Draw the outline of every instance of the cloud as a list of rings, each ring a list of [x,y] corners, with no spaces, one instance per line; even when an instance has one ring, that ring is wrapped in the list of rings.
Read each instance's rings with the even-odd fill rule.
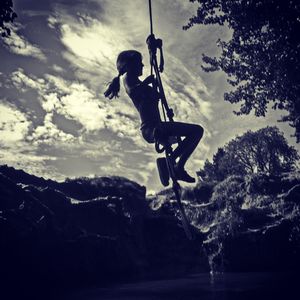
[[[5,44],[9,51],[18,55],[33,57],[38,59],[39,60],[46,62],[47,60],[45,55],[40,48],[36,45],[31,44],[25,37],[17,32],[21,30],[21,25],[17,23],[13,23],[15,24],[10,25],[11,29],[11,36],[8,38],[3,39],[4,44]]]
[[[87,131],[99,130],[105,127],[105,120],[107,113],[105,106],[102,110],[98,105],[94,93],[86,88],[83,84],[71,84],[71,90],[69,94],[60,98],[61,105],[57,111],[61,113],[67,117],[74,119],[81,123]]]
[[[154,187],[158,182],[158,174],[156,168],[156,160],[154,156],[150,159],[148,159],[148,162],[144,162],[138,165],[137,168],[137,174],[135,174],[135,177],[138,177],[139,182],[144,185],[148,185],[148,187],[150,182],[153,186]]]
[[[52,67],[54,71],[61,73],[65,70],[64,69],[58,65],[54,64]]]
[[[83,127],[82,132],[98,131],[103,129],[107,129],[121,137],[130,139],[139,146],[144,147],[141,137],[137,133],[139,126],[138,116],[128,98],[120,105],[121,100],[117,101],[109,101],[105,100],[99,101],[94,91],[90,89],[83,83],[71,82],[57,76],[47,74],[42,78],[38,78],[34,76],[28,76],[21,68],[12,73],[12,83],[20,90],[25,91],[32,88],[38,92],[42,108],[48,113],[52,113],[56,112],[64,116],[69,119],[79,122]]]
[[[56,125],[55,125],[52,120],[53,116],[52,112],[45,115],[44,124],[35,128],[33,132],[29,137],[28,135],[28,139],[30,142],[31,140],[34,145],[44,144],[43,145],[47,144],[52,146],[56,144],[57,143],[65,143],[63,144],[67,145],[70,143],[74,143],[76,139],[73,135],[66,133],[61,130],[58,129]]]
[[[21,149],[23,150],[13,148],[7,149],[0,148],[0,164],[6,164],[15,168],[24,170],[24,171],[37,176],[41,176],[45,178],[60,180],[63,180],[65,176],[62,175],[60,171],[50,165],[49,162],[57,159],[53,156],[37,154],[34,151],[32,154],[31,150],[27,151],[26,149]]]
[[[32,123],[25,114],[19,111],[16,107],[6,104],[0,103],[0,164],[7,164],[37,175],[55,178],[62,178],[62,176],[55,170],[48,166],[46,162],[55,159],[53,156],[37,154],[37,147],[31,143],[28,139],[29,130],[32,125]],[[1,101],[5,102],[2,98]]]
[[[29,76],[25,74],[25,72],[22,68],[18,68],[16,71],[12,72],[11,76],[11,81],[14,86],[20,91],[25,92],[31,89],[35,90],[40,93],[44,90],[45,80],[41,78],[39,80],[38,78],[34,76],[30,77]]]
[[[0,122],[0,139],[2,146],[16,146],[20,142],[24,140],[29,130],[31,123],[27,118],[26,115],[17,110],[16,108],[0,103],[0,113],[1,117]]]
[[[146,144],[142,140],[138,133],[138,121],[132,106],[127,105],[123,107],[117,102],[111,102],[107,101],[101,102],[97,99],[94,92],[82,83],[69,81],[57,76],[45,74],[43,79],[35,76],[26,74],[24,70],[18,69],[11,78],[12,82],[17,88],[26,91],[33,88],[37,93],[41,106],[46,113],[42,124],[32,129],[31,134],[26,138],[33,146],[37,148],[39,153],[52,153],[53,157],[59,158],[64,156],[68,161],[68,157],[77,155],[79,160],[95,161],[95,169],[104,175],[108,172],[117,175],[120,173],[125,176],[131,173],[127,165],[124,152],[127,149],[145,149]],[[74,120],[82,125],[82,127],[76,136],[59,129],[54,120],[54,114],[58,114],[70,120]],[[110,132],[106,137],[103,134],[103,130]],[[125,140],[132,141],[127,145],[125,147]],[[136,147],[132,146],[132,142],[140,146]],[[101,165],[101,168],[97,168],[96,165]],[[131,155],[136,156],[137,152]],[[115,137],[111,136],[115,133]]]
[[[172,104],[176,110],[181,120],[191,120],[189,121],[198,123],[199,118],[206,121],[212,118],[212,109],[211,104],[203,99],[203,96],[207,96],[209,94],[207,88],[200,78],[187,69],[183,63],[174,56],[170,55],[167,68],[166,66],[166,73],[163,78],[165,83],[166,90],[170,99],[172,100]]]

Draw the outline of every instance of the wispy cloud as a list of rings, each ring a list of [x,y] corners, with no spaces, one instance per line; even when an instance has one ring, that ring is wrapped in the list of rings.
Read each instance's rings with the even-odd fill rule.
[[[12,145],[16,147],[19,142],[23,141],[27,134],[29,130],[31,123],[24,114],[17,110],[16,108],[0,103],[0,113],[1,117],[0,122],[0,144],[5,147]],[[4,98],[0,100],[4,102]]]
[[[61,130],[59,130],[55,124],[53,122],[53,113],[49,113],[45,116],[43,125],[39,126],[36,127],[31,135],[27,137],[29,141],[31,141],[34,145],[38,145],[41,144],[45,145],[47,144],[52,146],[56,144],[57,142],[66,144],[69,143],[74,143],[76,139],[73,135],[66,133]]]
[[[42,51],[38,46],[31,43],[23,36],[19,33],[21,26],[19,23],[15,23],[12,25],[10,25],[11,32],[11,36],[8,38],[3,39],[4,44],[8,49],[11,52],[15,54],[25,56],[37,58],[37,59],[45,62],[47,59],[45,55]]]
[[[55,160],[56,158],[50,155],[45,155],[37,154],[37,147],[31,143],[28,139],[29,130],[32,125],[32,123],[26,115],[18,110],[17,108],[7,104],[4,98],[0,100],[4,102],[0,104],[0,164],[8,164],[27,171],[31,173],[49,178],[56,178],[61,179],[62,177],[57,171],[47,165],[47,161]]]
[[[122,106],[117,102],[99,101],[94,91],[82,83],[70,82],[60,77],[46,74],[43,78],[39,78],[25,74],[24,70],[20,69],[12,74],[12,83],[20,90],[26,91],[28,88],[36,90],[40,97],[41,104],[44,110],[48,113],[52,113],[56,112],[61,114],[67,118],[78,121],[83,126],[83,130],[87,132],[95,130],[107,129],[121,137],[125,137],[131,139],[137,144],[141,144],[141,138],[137,136],[138,118],[134,109],[127,99]]]

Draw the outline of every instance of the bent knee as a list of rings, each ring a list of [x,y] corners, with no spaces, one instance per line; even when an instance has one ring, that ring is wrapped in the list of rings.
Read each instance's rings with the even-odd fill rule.
[[[198,138],[201,139],[203,137],[204,131],[203,127],[199,125],[195,125],[195,136],[196,134]]]

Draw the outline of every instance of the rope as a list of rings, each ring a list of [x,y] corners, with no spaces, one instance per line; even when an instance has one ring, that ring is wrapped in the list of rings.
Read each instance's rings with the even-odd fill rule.
[[[150,22],[150,32],[152,36],[153,33],[153,27],[152,12],[152,5],[151,0],[149,0],[149,8]]]
[[[152,4],[151,0],[149,0],[149,8],[150,24],[150,32],[152,36],[153,33],[153,26],[152,11]],[[153,75],[153,65],[152,56],[151,59],[150,63],[151,67],[151,75]]]
[[[177,180],[174,175],[174,169],[171,167],[168,172],[172,173],[171,177],[173,182],[173,188],[176,198],[179,210],[182,220],[183,228],[189,240],[193,240],[193,236],[190,230],[190,226],[185,213],[184,208],[181,202],[181,188]],[[155,58],[151,55],[150,64],[151,62],[151,76],[153,73],[153,68],[157,76],[157,80],[160,87],[159,91],[162,95],[163,100],[161,103],[163,115],[165,122],[167,121],[166,113],[171,122],[173,119],[173,115],[172,117],[165,111],[169,112],[170,110],[167,103],[162,84],[159,72],[162,71],[158,67],[156,57]],[[159,144],[155,143],[155,147],[157,152],[161,153],[161,152],[165,151],[167,161],[169,164],[169,160],[172,159],[169,152],[170,149],[172,153],[172,148],[169,144],[169,150],[164,146],[160,152],[159,149]],[[153,28],[152,9],[151,0],[149,0],[149,5],[150,27],[150,32],[153,36]],[[182,142],[181,141],[180,137],[178,137],[178,143]],[[161,54],[162,56],[162,51]]]

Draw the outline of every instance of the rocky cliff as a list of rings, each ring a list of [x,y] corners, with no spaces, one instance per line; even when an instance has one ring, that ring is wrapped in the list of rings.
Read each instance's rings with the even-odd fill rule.
[[[222,182],[199,182],[196,187],[187,189],[182,193],[188,217],[196,228],[205,236],[203,246],[212,271],[297,271],[300,266],[300,171],[273,176],[264,174],[256,174],[243,177],[237,176],[231,176]],[[171,190],[163,192],[153,200],[152,206],[169,212],[174,202]]]
[[[0,238],[1,256],[4,263],[1,267],[4,286],[12,290],[17,286],[26,291],[47,288],[54,289],[95,284],[101,284],[133,279],[167,277],[208,270],[208,264],[202,249],[202,233],[197,233],[195,241],[189,242],[186,238],[179,220],[171,214],[152,210],[146,197],[146,188],[125,178],[116,177],[80,178],[59,183],[34,176],[7,166],[0,166]]]
[[[150,198],[146,198],[146,188],[123,177],[106,177],[69,179],[64,182],[57,182],[37,177],[7,166],[0,166],[0,242],[2,262],[3,286],[11,290],[18,286],[20,290],[27,290],[48,288],[55,289],[96,284],[104,284],[127,280],[138,280],[148,278],[170,277],[195,272],[221,271],[297,271],[300,266],[300,172],[287,173],[276,176],[257,174],[244,177],[232,176],[221,182],[199,182],[195,187],[183,189],[183,203],[195,234],[195,241],[188,241],[182,228],[172,189],[165,190]]]

